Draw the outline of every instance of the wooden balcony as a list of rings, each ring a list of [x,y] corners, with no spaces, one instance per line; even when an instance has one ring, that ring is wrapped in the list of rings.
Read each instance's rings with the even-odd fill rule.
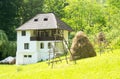
[[[31,39],[29,40],[34,41],[52,41],[56,39],[57,40],[63,40],[63,37],[57,36],[56,38],[54,37],[36,37],[34,36],[29,38]]]

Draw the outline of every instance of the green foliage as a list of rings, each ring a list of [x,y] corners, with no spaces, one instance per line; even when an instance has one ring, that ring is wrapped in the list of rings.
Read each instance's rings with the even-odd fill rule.
[[[16,40],[16,31],[15,29],[39,13],[45,13],[52,12],[56,15],[73,28],[74,31],[76,32],[81,30],[85,32],[92,41],[93,39],[93,38],[98,32],[102,31],[106,34],[107,40],[109,40],[112,44],[113,45],[118,48],[120,39],[119,39],[120,21],[119,19],[120,15],[120,0],[0,0],[0,29],[4,30],[7,36],[10,41]],[[74,35],[72,35],[71,33],[69,37],[71,41]],[[3,48],[6,47],[3,42],[3,41],[1,42],[0,40],[0,45],[3,43]],[[0,39],[2,39],[1,36]],[[6,39],[7,41],[7,38]]]
[[[4,30],[7,35],[9,40],[15,40],[15,36],[16,38],[15,33],[15,29],[18,24],[19,24],[16,20],[16,19],[18,15],[18,11],[20,10],[18,10],[21,4],[19,3],[23,0],[0,0],[0,29]]]
[[[27,21],[32,18],[37,14],[42,13],[43,5],[44,0],[24,0],[22,3],[22,4],[19,10],[19,19],[21,20],[21,24],[25,23]]]
[[[71,32],[69,35],[69,39],[73,39],[76,33],[77,32]]]
[[[1,55],[0,58],[1,56],[0,60],[1,59],[5,58],[9,56],[14,56],[15,58],[16,54],[16,42],[6,42],[8,43],[3,43],[0,47],[0,51]]]
[[[75,31],[79,31],[81,30],[85,32],[91,40],[95,39],[93,37],[98,34],[98,33],[102,31],[103,32],[106,34],[107,41],[109,41],[113,44],[111,45],[116,45],[118,40],[119,35],[118,31],[120,30],[120,19],[119,21],[120,13],[120,8],[117,7],[120,5],[119,1],[115,0],[110,0],[106,1],[101,0],[102,2],[99,1],[99,0],[95,1],[97,0],[84,0],[86,1],[80,0],[67,0],[69,4],[69,5],[64,8],[65,14],[65,18],[62,18],[62,20],[69,24]],[[116,32],[118,33],[115,33]]]
[[[0,30],[0,59],[2,59],[8,56],[15,56],[16,52],[16,42],[12,42],[8,41],[8,40],[7,36],[4,31]]]
[[[8,44],[3,47],[5,47],[3,51],[2,57],[4,58],[10,56],[14,56],[15,58],[16,54],[16,46],[17,48],[16,42],[12,41],[8,41],[10,42]]]
[[[0,30],[0,46],[3,42],[7,42],[8,40],[7,36],[3,30]]]
[[[56,15],[61,18],[62,17],[64,17],[64,9],[63,11],[64,7],[68,6],[66,4],[66,0],[46,0],[44,1],[43,12],[47,13],[50,12],[51,12],[55,14]]]
[[[120,0],[108,0],[109,4],[110,4],[120,9]]]
[[[77,64],[73,64],[73,62],[69,62],[69,64],[66,64],[65,60],[61,63],[58,62],[57,65],[55,62],[54,67],[55,68],[51,68],[51,66],[47,66],[49,65],[45,63],[47,62],[41,62],[36,64],[24,65],[0,65],[0,79],[94,79],[119,79],[120,77],[120,71],[119,73],[120,65],[120,54],[119,52],[120,50],[114,50],[114,52],[112,53],[109,52],[109,53],[106,52],[105,54],[99,55],[97,57],[82,59],[77,61]]]
[[[8,40],[7,36],[3,30],[0,30],[0,58],[4,57],[2,56],[3,54],[4,48],[7,48],[4,46],[8,44]]]
[[[100,26],[104,26],[106,23],[105,18],[104,20],[104,16],[102,16],[103,11],[99,10],[101,9],[101,6],[99,4],[95,4],[86,0],[87,1],[78,0],[74,1],[70,1],[69,5],[64,9],[66,13],[65,12],[66,16],[64,20],[65,21],[70,25],[74,28],[73,29],[77,31],[82,30],[84,31],[86,28],[86,26],[94,27],[94,26],[98,25],[98,29]]]

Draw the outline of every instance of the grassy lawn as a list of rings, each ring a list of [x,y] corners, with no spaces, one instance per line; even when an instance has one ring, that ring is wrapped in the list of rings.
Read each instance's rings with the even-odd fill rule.
[[[77,61],[77,64],[74,64],[74,62],[69,62],[69,64],[66,64],[66,63],[64,60],[61,64],[60,62],[54,65],[54,67],[52,70],[51,66],[47,66],[49,65],[45,63],[47,62],[41,62],[36,64],[24,65],[19,66],[13,65],[0,65],[0,79],[120,79],[120,50],[114,50],[113,53],[111,52],[100,55],[99,54],[95,57],[83,59]]]

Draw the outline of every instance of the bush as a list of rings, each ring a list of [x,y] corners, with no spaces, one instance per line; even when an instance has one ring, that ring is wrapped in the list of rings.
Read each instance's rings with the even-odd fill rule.
[[[9,56],[15,56],[16,52],[16,42],[12,41],[8,41],[7,35],[6,35],[4,31],[0,30],[0,57],[1,59],[5,58]]]
[[[16,54],[16,42],[10,41],[6,43],[5,43],[0,47],[2,50],[1,49],[2,54],[2,58],[5,58],[9,56],[15,56]]]

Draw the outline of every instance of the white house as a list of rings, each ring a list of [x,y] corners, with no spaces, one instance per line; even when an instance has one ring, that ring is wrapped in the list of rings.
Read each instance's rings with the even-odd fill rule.
[[[51,50],[51,46],[56,47],[58,50],[58,52],[62,53],[64,52],[63,47],[62,39],[64,38],[67,42],[68,40],[68,32],[73,30],[70,28],[72,27],[70,27],[62,21],[57,18],[53,13],[48,13],[44,14],[40,14],[36,15],[36,16],[25,23],[18,28],[17,29],[17,45],[16,60],[16,64],[26,64],[35,63],[42,60],[47,60],[49,57],[49,51]],[[51,53],[51,57],[53,56]],[[56,35],[59,34],[58,36]]]

